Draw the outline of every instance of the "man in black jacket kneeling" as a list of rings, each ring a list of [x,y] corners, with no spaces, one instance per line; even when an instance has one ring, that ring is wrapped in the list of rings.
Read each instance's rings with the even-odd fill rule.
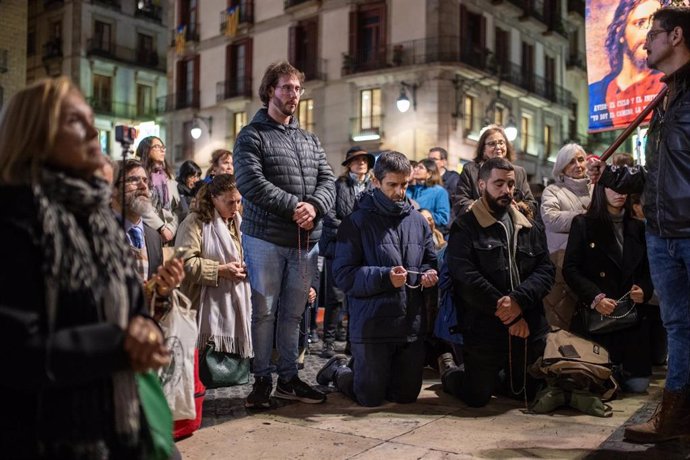
[[[452,225],[446,257],[459,310],[459,321],[464,337],[463,353],[464,367],[448,369],[442,376],[444,391],[458,397],[471,407],[482,407],[488,403],[498,381],[509,396],[532,399],[536,391],[536,382],[526,375],[526,367],[542,355],[548,327],[544,316],[542,300],[553,284],[555,271],[550,261],[543,229],[520,213],[514,204],[515,172],[510,162],[498,157],[487,160],[480,169],[478,185],[482,196],[471,206],[471,211],[459,217]]]

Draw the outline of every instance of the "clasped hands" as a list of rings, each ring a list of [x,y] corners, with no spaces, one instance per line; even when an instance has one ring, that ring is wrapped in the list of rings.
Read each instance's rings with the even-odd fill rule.
[[[618,301],[607,297],[606,296],[595,305],[595,310],[602,315],[609,316],[613,313],[617,306]],[[633,284],[629,293],[630,299],[635,303],[643,303],[644,299],[644,292],[640,286]],[[623,299],[626,296],[623,296],[619,301]]]
[[[407,278],[408,272],[403,266],[396,266],[391,269],[390,276],[389,274],[391,282],[395,288],[399,288],[406,284],[405,283]],[[428,288],[434,286],[438,281],[438,275],[435,269],[430,269],[421,274],[421,287]]]
[[[515,322],[516,319],[522,315],[522,311],[521,308],[514,299],[509,296],[502,296],[497,302],[495,315],[503,324],[507,326],[510,335],[523,338],[527,338],[530,333],[528,325],[525,319],[521,318]]]
[[[293,221],[295,221],[299,227],[305,230],[312,230],[314,227],[314,220],[316,217],[316,208],[312,204],[305,202],[298,202],[292,217]]]

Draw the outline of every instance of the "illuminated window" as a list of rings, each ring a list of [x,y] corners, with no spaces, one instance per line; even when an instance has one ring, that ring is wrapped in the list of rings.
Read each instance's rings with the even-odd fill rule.
[[[299,102],[298,114],[298,118],[299,122],[301,128],[309,131],[313,131],[314,127],[314,117],[313,112],[314,104],[313,99],[304,99]]]
[[[247,125],[247,112],[235,112],[233,118],[233,131],[234,139],[236,140],[242,128]]]
[[[381,96],[381,92],[380,88],[375,88],[371,89],[363,90],[360,93],[360,108],[361,130],[378,130],[381,125],[381,115],[382,111]]]
[[[464,116],[463,127],[466,135],[470,133],[474,130],[475,106],[475,102],[474,97],[470,96],[465,96],[464,101]]]

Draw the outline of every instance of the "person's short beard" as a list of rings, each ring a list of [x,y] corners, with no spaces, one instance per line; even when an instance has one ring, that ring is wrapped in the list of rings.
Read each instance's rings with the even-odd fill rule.
[[[512,202],[512,197],[507,194],[497,197],[493,197],[489,192],[485,190],[483,196],[492,214],[496,215],[501,216],[506,213],[509,207]],[[505,206],[502,202],[506,202]]]
[[[128,209],[132,212],[140,216],[145,214],[151,211],[153,207],[150,197],[147,195],[141,195],[133,194],[126,197],[125,203]]]

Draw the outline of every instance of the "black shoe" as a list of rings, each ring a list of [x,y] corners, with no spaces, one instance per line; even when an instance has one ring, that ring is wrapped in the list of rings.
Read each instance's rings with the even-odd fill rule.
[[[266,376],[264,377],[255,377],[252,390],[245,402],[245,407],[250,408],[271,408],[270,396],[273,389],[271,376]]]
[[[342,354],[337,354],[328,360],[324,366],[319,370],[316,376],[316,380],[318,384],[323,386],[327,386],[334,380],[335,374],[338,368],[342,367],[346,367],[348,365],[349,359],[346,355]]]
[[[308,336],[308,339],[309,343],[314,344],[319,343],[320,341],[320,339],[318,333],[316,329],[312,330],[311,330]]]
[[[329,359],[335,356],[336,355],[335,346],[334,342],[324,342],[322,351],[320,355],[323,358],[329,358]]]
[[[326,402],[326,395],[320,391],[313,388],[311,386],[299,379],[299,375],[295,375],[290,381],[285,382],[280,379],[278,381],[275,393],[275,397],[278,398],[292,400],[296,400],[301,402],[314,404]]]

